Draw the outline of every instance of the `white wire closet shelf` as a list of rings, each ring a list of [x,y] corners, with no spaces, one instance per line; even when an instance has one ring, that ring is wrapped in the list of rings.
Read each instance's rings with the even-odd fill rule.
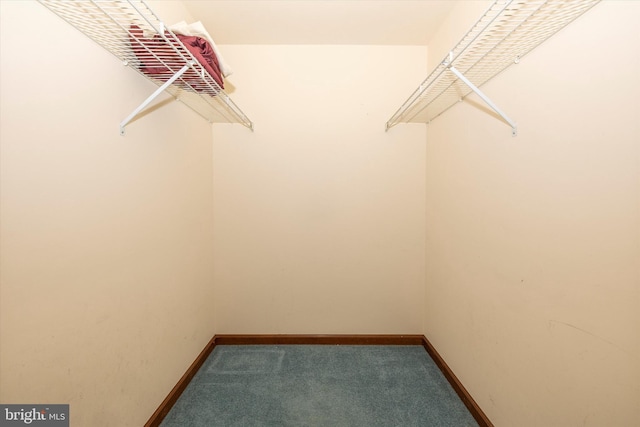
[[[110,52],[128,66],[155,83],[159,88],[126,118],[120,124],[120,131],[122,135],[126,126],[159,95],[165,91],[212,123],[239,123],[253,131],[253,124],[249,119],[224,91],[216,80],[183,44],[177,36],[165,26],[144,0],[38,0],[42,4]]]
[[[496,0],[445,58],[428,76],[386,123],[386,130],[400,123],[428,123],[473,92],[482,98],[511,127],[513,136],[517,134],[517,124],[494,104],[479,88],[514,63],[518,63],[521,58],[548,38],[573,21],[601,0]]]

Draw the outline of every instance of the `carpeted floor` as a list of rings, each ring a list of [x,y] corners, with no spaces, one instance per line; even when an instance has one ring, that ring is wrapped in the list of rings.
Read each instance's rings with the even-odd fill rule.
[[[260,426],[352,426],[408,426],[461,427],[478,425],[422,346],[368,346],[293,345],[271,346],[258,345],[236,346],[217,346],[162,423],[161,427]]]

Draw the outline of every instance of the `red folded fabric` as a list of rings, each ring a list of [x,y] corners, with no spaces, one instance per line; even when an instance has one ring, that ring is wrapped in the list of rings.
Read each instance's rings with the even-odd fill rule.
[[[177,36],[183,44],[203,66],[219,85],[222,88],[224,88],[223,78],[220,69],[217,57],[208,41],[200,37],[194,36],[186,36],[177,34]]]
[[[158,33],[151,38],[145,38],[142,29],[136,25],[132,25],[129,30],[131,47],[140,62],[140,70],[144,73],[162,81],[166,81],[185,65],[182,59],[164,39]],[[224,81],[219,67],[218,60],[208,41],[199,37],[176,35],[184,46],[204,68],[220,87],[224,89]],[[186,89],[192,88],[198,91],[206,91],[211,92],[210,87],[204,83],[199,75],[193,69],[189,69],[174,83]],[[178,45],[177,39],[174,45]]]

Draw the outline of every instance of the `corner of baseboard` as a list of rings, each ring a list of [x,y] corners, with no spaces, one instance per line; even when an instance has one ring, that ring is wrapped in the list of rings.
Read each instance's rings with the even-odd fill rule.
[[[159,427],[161,423],[184,391],[192,379],[204,363],[213,350],[216,345],[216,336],[214,335],[191,365],[186,371],[167,396],[145,424],[144,427]]]
[[[422,345],[434,361],[454,390],[478,423],[480,427],[494,427],[494,426],[487,416],[463,385],[433,346],[425,336],[423,336]]]

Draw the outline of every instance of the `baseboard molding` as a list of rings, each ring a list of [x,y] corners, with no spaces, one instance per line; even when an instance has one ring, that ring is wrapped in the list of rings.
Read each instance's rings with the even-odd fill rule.
[[[158,427],[212,351],[216,345],[355,345],[420,345],[424,347],[458,395],[479,425],[481,427],[494,427],[491,422],[426,337],[422,335],[247,335],[225,334],[214,336],[174,387],[158,408],[147,422],[144,427]]]
[[[421,343],[427,352],[434,361],[447,380],[470,412],[480,427],[494,427],[492,423],[460,381],[426,337],[423,335]]]
[[[192,379],[204,363],[213,350],[216,344],[214,336],[209,342],[173,388],[143,427],[159,427],[161,423],[173,406],[177,401]]]
[[[314,345],[422,345],[423,335],[215,335],[215,341],[216,345],[305,345],[309,344]]]

